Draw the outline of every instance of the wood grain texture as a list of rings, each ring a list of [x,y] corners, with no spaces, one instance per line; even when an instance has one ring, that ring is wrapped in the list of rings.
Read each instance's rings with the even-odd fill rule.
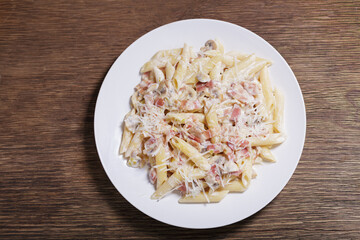
[[[254,238],[259,239],[360,239],[360,60],[360,1],[194,1],[87,1],[0,1],[0,239],[85,239],[89,238],[104,239],[232,239]],[[133,207],[117,192],[108,179],[98,159],[93,134],[93,115],[96,98],[104,76],[113,62],[124,49],[143,34],[166,23],[188,18],[214,18],[235,23],[257,33],[270,43],[281,53],[291,66],[303,91],[307,110],[307,137],[302,157],[295,174],[277,198],[265,208],[248,219],[222,228],[207,230],[187,230],[166,225],[150,218]]]

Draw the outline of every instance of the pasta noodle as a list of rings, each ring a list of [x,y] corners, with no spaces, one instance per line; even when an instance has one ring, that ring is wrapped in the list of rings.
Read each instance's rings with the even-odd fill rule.
[[[252,166],[263,161],[276,162],[275,157],[269,149],[285,141],[284,122],[284,97],[278,89],[272,90],[268,69],[271,61],[249,54],[234,52],[225,53],[222,43],[218,40],[208,40],[198,53],[186,44],[181,48],[159,51],[140,68],[141,81],[136,87],[131,99],[132,110],[125,116],[122,140],[119,149],[119,154],[124,154],[129,166],[138,167],[149,166],[149,181],[155,185],[156,191],[152,194],[151,199],[159,200],[173,191],[180,191],[182,195],[178,203],[218,203],[229,193],[240,193],[246,191],[256,174]]]
[[[158,167],[156,168],[157,178],[157,188],[159,188],[162,184],[164,182],[167,180],[167,166],[165,165],[166,155],[164,147],[162,145],[158,148],[160,148],[156,156],[156,164]]]
[[[194,197],[189,196],[183,197],[179,199],[179,203],[217,203],[221,201],[228,193],[230,191],[226,190],[222,190],[224,191],[218,191],[211,194],[207,193],[201,193]]]

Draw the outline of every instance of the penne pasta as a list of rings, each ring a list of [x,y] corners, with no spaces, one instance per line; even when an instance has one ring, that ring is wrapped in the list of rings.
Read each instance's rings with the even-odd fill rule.
[[[234,66],[235,61],[235,57],[228,55],[223,55],[222,58],[222,63],[226,66],[224,67],[230,68]]]
[[[212,105],[212,107],[211,107],[206,115],[206,120],[208,127],[208,128],[212,129],[210,128],[217,128],[219,126],[218,121],[217,115],[216,112],[216,105]]]
[[[261,71],[260,74],[260,82],[262,86],[262,92],[265,99],[265,103],[268,113],[271,113],[272,111],[275,100],[272,91],[272,89],[269,77],[268,69],[266,65]],[[269,118],[269,120],[271,119],[273,118]]]
[[[119,150],[119,154],[122,154],[126,152],[129,146],[133,136],[133,133],[132,133],[128,130],[126,126],[124,126],[124,128],[121,142]]]
[[[223,75],[223,81],[227,81],[231,79],[235,79],[238,73],[242,71],[251,65],[255,60],[255,56],[254,55],[250,55],[238,63],[234,64],[236,65],[226,70]]]
[[[274,156],[270,150],[266,147],[262,147],[260,151],[260,157],[265,161],[272,162],[276,162],[276,160]]]
[[[172,59],[172,58],[176,58],[181,55],[182,48],[176,48],[178,49],[162,50],[160,51],[155,54],[152,58],[152,60],[157,60],[161,59],[172,60],[171,63],[171,64],[175,64]]]
[[[241,180],[241,184],[246,190],[249,187],[253,174],[252,166],[251,161],[247,161],[245,165],[244,170],[241,175],[240,182]]]
[[[221,56],[222,55],[224,54],[224,47],[220,40],[219,39],[215,39],[215,41],[217,46],[217,50]]]
[[[187,67],[187,63],[185,61],[181,60],[180,61],[177,66],[173,77],[174,85],[176,89],[179,89],[181,85],[185,75]]]
[[[168,80],[172,80],[173,76],[175,72],[175,68],[169,61],[166,65],[165,72],[167,81]]]
[[[212,105],[212,107],[211,107],[206,115],[206,121],[209,129],[214,133],[218,133],[217,132],[219,128],[218,120],[216,110],[216,105]],[[213,136],[211,139],[211,140],[213,143],[218,141],[220,139],[216,136]],[[215,135],[217,134],[213,134]]]
[[[228,190],[230,192],[243,192],[247,189],[243,184],[241,180],[237,179],[237,180],[232,181],[228,184],[221,188],[219,189],[222,190]]]
[[[214,67],[220,62],[222,61],[222,57],[218,55],[211,57],[202,67],[201,71],[206,74],[209,74]]]
[[[140,73],[143,73],[152,71],[157,64],[155,63],[157,62],[151,61],[147,62],[146,62],[142,67],[140,71]]]
[[[153,56],[150,61],[146,62],[142,67],[140,71],[140,73],[144,73],[146,72],[153,71],[154,67],[162,68],[165,67],[167,62],[168,62],[173,65],[175,65],[179,60],[179,56],[181,52],[181,48],[177,49],[165,50],[160,51]]]
[[[159,188],[167,179],[167,167],[165,164],[166,162],[164,161],[168,158],[166,156],[164,147],[161,145],[160,144],[159,150],[156,156],[156,163],[157,169],[156,167],[157,179],[157,188]]]
[[[236,58],[238,60],[243,60],[252,54],[243,53],[238,51],[231,51],[227,53],[226,52],[226,56],[231,56],[229,57]],[[268,66],[272,65],[272,62],[266,59],[258,57],[255,57],[255,60],[258,62],[262,61],[266,61]]]
[[[270,134],[266,137],[253,137],[247,138],[247,141],[249,141],[252,147],[253,146],[270,146],[279,144],[285,141],[285,136],[279,133],[272,133],[274,134]]]
[[[158,200],[165,196],[166,194],[170,192],[175,188],[180,185],[182,180],[183,180],[181,176],[178,172],[176,172],[170,176],[160,187],[158,187],[156,191],[152,194],[151,199],[156,199]]]
[[[221,74],[222,66],[222,62],[219,61],[210,72],[210,74],[209,75],[212,80],[219,81],[221,80]]]
[[[128,166],[135,167],[149,166],[149,181],[156,187],[156,191],[152,194],[151,199],[159,200],[174,190],[183,194],[178,203],[219,203],[229,192],[243,193],[257,175],[252,165],[264,162],[276,162],[270,148],[285,141],[284,120],[284,98],[278,89],[272,90],[268,69],[272,62],[257,56],[233,51],[225,54],[224,47],[218,39],[207,41],[197,53],[194,48],[185,44],[180,48],[159,51],[140,68],[141,81],[135,88],[136,92],[131,97],[131,110],[125,117],[124,129],[119,151],[127,160]]]
[[[189,46],[186,44],[185,44],[182,51],[181,59],[178,64],[175,71],[173,78],[174,78],[174,84],[176,89],[179,89],[182,84],[183,81],[186,73],[189,59],[190,54],[189,50]]]
[[[168,113],[165,117],[165,119],[170,121],[177,122],[183,124],[190,121],[194,121],[198,122],[205,123],[205,115],[201,113]]]
[[[133,137],[129,144],[126,152],[125,153],[125,157],[130,157],[133,152],[139,152],[139,151],[141,148],[141,143],[143,139],[143,135],[139,132],[136,132]]]
[[[217,203],[221,201],[229,192],[228,190],[221,190],[223,191],[218,191],[211,193],[213,194],[205,193],[201,193],[194,197],[190,196],[180,198],[178,202],[181,203]]]
[[[250,77],[254,77],[258,72],[266,66],[267,66],[268,63],[265,61],[255,61],[255,63],[251,65],[252,66],[248,68],[247,71],[246,75]]]
[[[205,171],[209,171],[210,169],[210,165],[206,159],[199,153],[197,149],[183,140],[177,137],[175,137],[171,140],[171,144],[178,149],[187,156],[191,160],[201,169]]]
[[[282,93],[277,89],[275,89],[274,93],[275,99],[275,103],[274,112],[273,117],[274,115],[274,124],[273,124],[275,132],[281,133],[282,131],[283,133],[283,124],[284,106],[284,98]]]
[[[155,66],[153,70],[154,72],[156,82],[159,83],[165,79],[165,75],[164,74],[159,68]]]

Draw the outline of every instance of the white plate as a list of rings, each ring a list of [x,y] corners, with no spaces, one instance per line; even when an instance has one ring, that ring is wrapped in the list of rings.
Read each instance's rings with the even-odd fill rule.
[[[96,104],[94,124],[97,149],[104,169],[115,187],[133,206],[149,216],[162,222],[176,226],[188,228],[213,228],[230,224],[246,218],[260,210],[276,197],[284,187],[291,177],[297,165],[301,155],[304,143],[306,127],[305,107],[301,91],[297,81],[290,67],[278,52],[267,42],[252,32],[239,26],[222,21],[205,19],[194,19],[175,22],[162,26],[146,34],[137,40],[124,51],[111,67],[101,87]],[[225,51],[236,50],[255,54],[273,61],[270,72],[273,85],[281,89],[285,96],[285,124],[288,140],[273,151],[278,161],[271,164],[264,163],[256,168],[258,175],[252,182],[248,190],[241,194],[230,194],[218,204],[181,204],[177,202],[179,195],[173,193],[159,201],[150,200],[150,196],[154,192],[154,188],[149,182],[147,176],[147,169],[134,169],[127,166],[125,160],[117,155],[121,137],[121,124],[126,113],[130,110],[129,99],[140,80],[139,71],[140,67],[154,55],[158,50],[182,47],[186,43],[198,49],[209,39],[219,38],[224,45]]]

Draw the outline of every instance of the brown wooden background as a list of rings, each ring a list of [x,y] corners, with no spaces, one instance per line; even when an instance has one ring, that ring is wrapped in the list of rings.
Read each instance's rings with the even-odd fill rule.
[[[39,238],[80,239],[88,238],[149,239],[229,239],[252,238],[315,239],[360,239],[360,43],[360,1],[354,1],[191,1],[62,1],[0,1],[0,238],[9,239]],[[128,45],[147,32],[166,23],[188,18],[215,18],[235,23],[255,32],[272,44],[286,59],[296,74],[304,95],[307,111],[307,136],[304,151],[296,172],[281,194],[264,209],[248,219],[226,227],[208,230],[191,230],[172,227],[151,219],[134,208],[117,192],[108,179],[98,159],[93,136],[93,115],[96,98],[104,76],[113,62]]]

